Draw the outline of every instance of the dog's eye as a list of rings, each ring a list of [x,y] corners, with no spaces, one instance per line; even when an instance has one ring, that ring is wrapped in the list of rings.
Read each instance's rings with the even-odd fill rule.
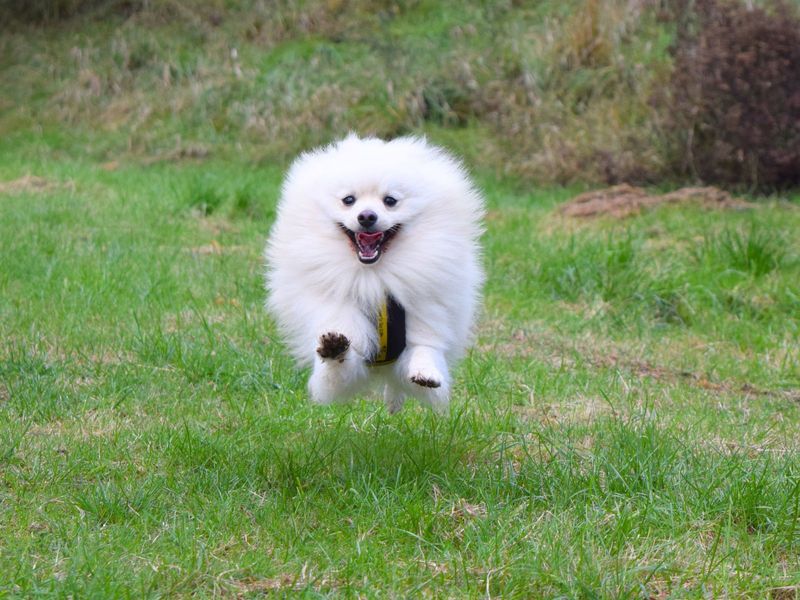
[[[347,206],[350,206],[354,204],[356,200],[354,196],[350,195],[347,196],[343,198],[342,199],[342,203]]]
[[[391,207],[396,205],[398,201],[397,200],[397,199],[391,196],[385,196],[383,200],[384,204],[388,207]]]

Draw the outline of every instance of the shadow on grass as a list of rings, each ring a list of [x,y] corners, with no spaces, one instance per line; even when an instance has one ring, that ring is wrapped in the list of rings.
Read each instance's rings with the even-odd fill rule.
[[[676,526],[667,520],[675,517],[682,521],[725,519],[729,526],[774,537],[776,544],[791,548],[799,544],[797,503],[800,496],[800,463],[795,456],[726,448],[686,446],[677,431],[646,415],[602,418],[587,426],[533,426],[526,431],[492,430],[493,423],[478,411],[462,409],[443,419],[423,410],[390,416],[379,410],[366,414],[357,408],[332,415],[323,423],[310,410],[308,419],[295,421],[290,431],[279,433],[265,421],[247,431],[238,430],[224,436],[185,427],[166,450],[171,463],[184,473],[187,483],[205,491],[216,489],[223,494],[242,485],[290,503],[312,496],[315,505],[343,505],[353,493],[370,503],[376,498],[408,499],[434,506],[440,497],[469,499],[500,511],[509,506],[525,506],[535,512],[587,510],[598,512],[635,511],[639,531],[653,533]]]
[[[298,408],[303,418],[269,422],[265,418],[248,428],[223,435],[187,426],[172,439],[168,452],[173,462],[196,473],[203,473],[231,487],[243,483],[289,496],[313,489],[346,489],[365,479],[381,487],[399,487],[408,485],[430,487],[431,480],[467,476],[476,459],[490,452],[494,439],[478,432],[477,415],[466,411],[455,411],[450,419],[438,417],[427,410],[409,409],[402,415],[390,416],[379,407],[367,413],[357,407],[342,409]],[[320,420],[319,414],[328,411]]]

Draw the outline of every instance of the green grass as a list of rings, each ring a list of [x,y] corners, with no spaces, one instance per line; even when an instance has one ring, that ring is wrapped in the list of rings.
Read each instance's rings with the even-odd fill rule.
[[[666,206],[626,220],[567,220],[555,209],[588,183],[662,173],[663,114],[649,101],[668,80],[673,23],[648,3],[535,3],[394,1],[204,2],[150,0],[128,15],[115,0],[95,0],[88,13],[47,25],[4,25],[0,45],[0,597],[184,597],[290,595],[309,597],[796,597],[800,575],[800,221],[798,196],[759,198],[751,211],[712,211],[690,206]],[[350,130],[383,135],[424,132],[466,158],[488,198],[485,302],[475,347],[457,371],[451,412],[439,417],[414,405],[394,416],[372,399],[330,408],[311,406],[304,393],[307,373],[296,371],[264,310],[262,253],[284,169],[293,154]],[[74,0],[35,1],[23,15],[55,18],[78,8]]]
[[[31,173],[46,178],[50,187],[0,194],[0,510],[0,593],[15,596],[132,597],[237,595],[503,597],[768,597],[776,587],[796,586],[800,572],[799,356],[800,271],[797,204],[764,199],[754,210],[733,212],[667,207],[624,221],[569,222],[553,211],[570,190],[524,188],[486,175],[478,177],[491,205],[485,242],[489,278],[477,345],[457,372],[452,411],[441,418],[414,405],[393,417],[372,400],[331,408],[310,406],[304,390],[306,374],[295,370],[263,309],[261,252],[273,213],[282,170],[234,160],[186,160],[106,170],[98,160],[42,147],[37,139],[20,136],[0,144],[0,183]]]

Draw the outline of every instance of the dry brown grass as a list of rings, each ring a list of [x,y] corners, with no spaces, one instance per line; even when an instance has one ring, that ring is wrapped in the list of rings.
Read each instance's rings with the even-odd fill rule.
[[[651,2],[639,0],[578,0],[569,11],[521,6],[465,4],[460,11],[413,2],[320,0],[302,3],[254,4],[250,10],[228,10],[219,2],[202,3],[195,8],[178,0],[160,0],[139,5],[122,19],[111,19],[73,36],[56,28],[11,34],[2,42],[13,82],[17,119],[104,130],[113,141],[104,161],[125,159],[127,154],[146,161],[187,158],[174,150],[176,138],[217,152],[240,147],[260,158],[285,161],[299,151],[353,130],[387,137],[410,132],[439,132],[478,166],[543,182],[650,180],[660,171],[659,149],[653,142],[657,117],[647,102],[652,89],[669,74],[665,50],[652,42],[664,29]],[[51,65],[46,75],[38,65]]]
[[[641,37],[654,32],[655,12],[648,2],[599,2],[586,0],[565,16],[546,19],[540,29],[528,29],[522,24],[510,24],[505,38],[512,40],[506,54],[508,78],[483,86],[479,93],[487,118],[506,138],[514,149],[513,159],[506,163],[506,171],[539,181],[566,183],[589,181],[614,183],[625,180],[646,181],[654,177],[661,167],[659,149],[654,140],[658,117],[647,101],[652,91],[668,77],[668,64],[656,55],[650,42],[639,44]]]

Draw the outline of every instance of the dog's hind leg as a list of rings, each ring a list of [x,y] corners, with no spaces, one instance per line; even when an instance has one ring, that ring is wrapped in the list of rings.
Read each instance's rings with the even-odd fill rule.
[[[387,409],[390,414],[394,414],[400,411],[403,407],[406,395],[403,390],[390,383],[386,383],[384,390],[384,399]]]

